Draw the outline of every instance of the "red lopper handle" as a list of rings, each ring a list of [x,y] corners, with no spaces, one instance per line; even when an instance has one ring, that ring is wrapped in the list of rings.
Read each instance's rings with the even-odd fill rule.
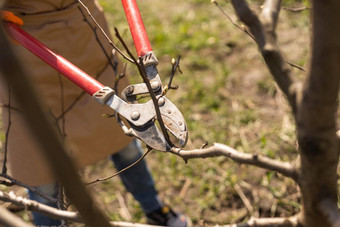
[[[122,2],[125,13],[130,29],[135,45],[137,52],[138,56],[141,57],[148,53],[148,52],[152,51],[152,49],[148,38],[146,32],[140,13],[137,5],[136,0],[122,0]]]
[[[12,23],[7,23],[7,30],[10,35],[18,42],[30,51],[48,64],[66,77],[86,92],[92,96],[95,93],[105,86],[84,72],[68,61],[64,58],[50,50],[43,44],[16,25]]]

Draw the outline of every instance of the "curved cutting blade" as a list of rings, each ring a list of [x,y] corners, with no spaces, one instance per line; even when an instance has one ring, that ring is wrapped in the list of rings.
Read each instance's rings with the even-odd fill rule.
[[[188,139],[188,135],[187,126],[185,120],[183,116],[177,107],[169,100],[165,97],[164,96],[160,98],[159,99],[159,103],[161,115],[165,126],[170,133],[175,137],[177,141],[172,141],[173,143],[178,145],[183,148],[186,144]]]
[[[162,151],[170,151],[171,149],[170,145],[167,143],[163,135],[158,129],[156,125],[155,125],[153,121],[151,121],[146,124],[140,127],[136,126],[133,124],[129,122],[129,123],[131,127],[139,138],[140,139],[149,146],[157,150]]]

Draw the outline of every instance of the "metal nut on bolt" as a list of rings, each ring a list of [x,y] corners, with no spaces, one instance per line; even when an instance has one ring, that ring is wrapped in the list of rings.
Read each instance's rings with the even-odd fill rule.
[[[125,92],[127,94],[132,94],[134,90],[134,87],[133,86],[129,86],[129,88],[128,86]]]
[[[162,97],[161,96],[158,100],[158,104],[159,106],[163,106],[165,103],[165,99]]]
[[[131,119],[135,121],[139,119],[140,117],[140,112],[138,111],[133,111],[130,115]]]
[[[160,85],[160,83],[158,82],[152,82],[151,85],[152,89],[156,91],[157,90],[159,89]]]

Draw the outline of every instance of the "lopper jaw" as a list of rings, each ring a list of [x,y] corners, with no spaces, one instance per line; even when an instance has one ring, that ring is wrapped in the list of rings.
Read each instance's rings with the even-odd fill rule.
[[[118,97],[111,88],[106,87],[95,93],[93,96],[97,101],[108,106],[117,112],[128,121],[129,124],[134,135],[151,147],[157,150],[164,151],[170,151],[173,144],[182,148],[186,145],[188,137],[187,127],[184,117],[176,106],[162,94],[162,85],[156,66],[158,62],[153,53],[151,52],[143,58],[143,64],[145,67],[146,74],[158,102],[157,104],[165,127],[172,135],[171,144],[166,140],[163,134],[156,124],[157,117],[154,102],[151,100],[145,103],[138,103],[138,96],[149,94],[149,91],[145,83],[130,85],[123,90],[121,96],[122,98]]]

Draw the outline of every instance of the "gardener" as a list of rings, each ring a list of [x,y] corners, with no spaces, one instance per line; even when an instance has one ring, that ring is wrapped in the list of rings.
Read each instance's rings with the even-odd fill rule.
[[[113,162],[118,170],[125,168],[140,158],[142,154],[142,150],[138,141],[124,135],[118,124],[109,119],[100,117],[106,110],[88,96],[84,95],[76,102],[81,91],[70,82],[49,66],[20,46],[14,45],[27,72],[47,107],[47,111],[55,123],[56,127],[65,140],[65,144],[78,167],[82,168],[110,155]],[[47,46],[70,61],[90,75],[96,76],[102,84],[113,85],[114,76],[122,72],[121,64],[116,65],[117,61],[111,47],[102,34],[98,34],[98,38],[106,52],[105,55],[88,23],[94,24],[79,5],[76,0],[8,0],[5,8],[14,13],[24,20],[23,29],[39,40]],[[8,156],[10,164],[11,175],[16,179],[30,185],[36,186],[39,191],[56,198],[58,193],[58,187],[52,175],[51,170],[42,156],[34,137],[29,132],[23,119],[22,112],[12,108],[10,114],[11,122],[8,138]],[[149,223],[153,224],[179,227],[188,225],[186,218],[182,215],[173,211],[162,203],[158,196],[154,183],[146,164],[144,160],[124,172],[120,176],[127,189],[140,204],[147,217]],[[102,10],[94,0],[84,0],[85,5],[89,8],[92,14],[108,34],[108,30]],[[34,224],[47,226],[60,225],[61,221],[33,212]],[[55,207],[57,206],[29,191],[29,198]],[[0,90],[1,102],[8,103],[9,97],[7,88],[3,86]],[[8,126],[9,120],[8,110],[2,110],[4,128]],[[127,79],[121,79],[119,83],[119,89],[126,87],[128,83]],[[106,54],[110,57],[115,67],[110,67]],[[11,101],[12,107],[16,107]]]

